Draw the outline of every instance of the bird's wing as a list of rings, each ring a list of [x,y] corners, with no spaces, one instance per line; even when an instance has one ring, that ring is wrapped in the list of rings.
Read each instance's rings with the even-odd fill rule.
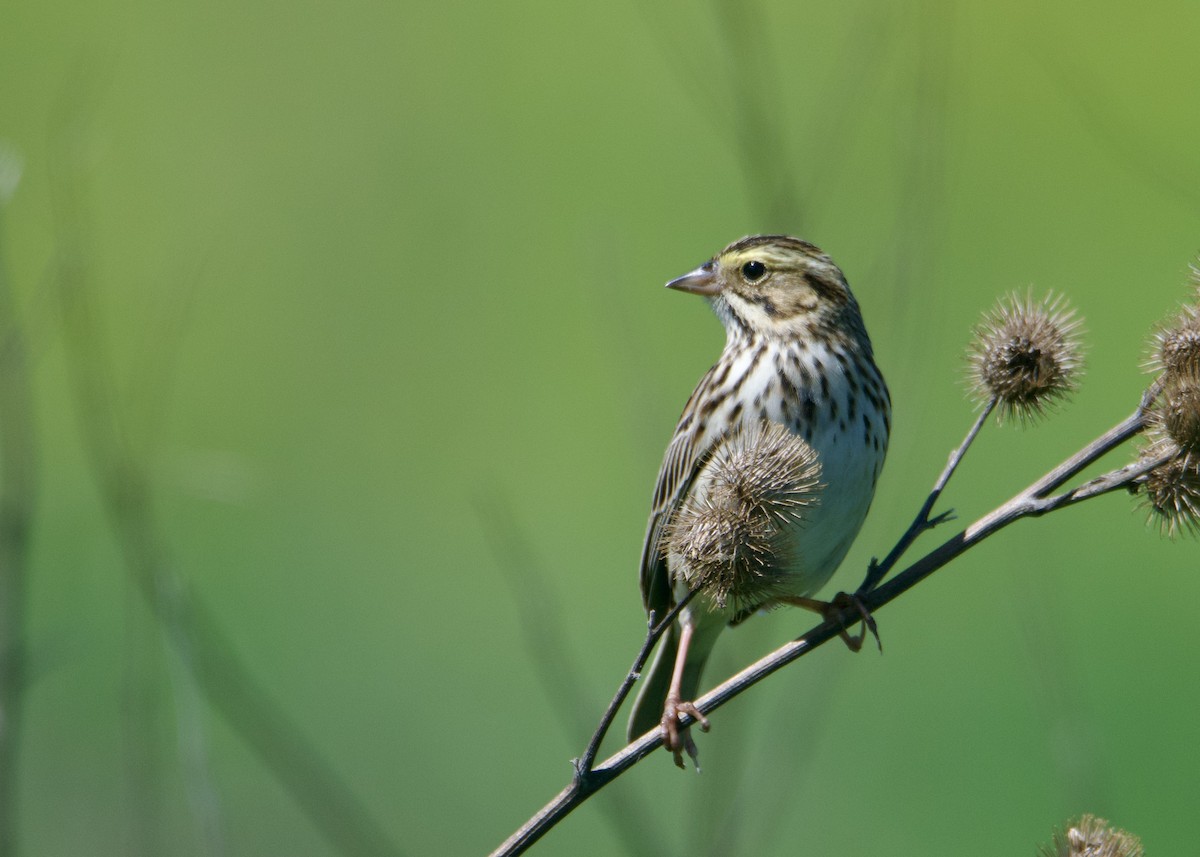
[[[657,479],[641,560],[640,579],[643,603],[648,614],[652,610],[661,618],[673,602],[668,571],[661,544],[663,532],[708,458],[715,441],[694,415],[696,403],[703,400],[716,368],[712,368],[700,382],[687,403],[665,455]]]

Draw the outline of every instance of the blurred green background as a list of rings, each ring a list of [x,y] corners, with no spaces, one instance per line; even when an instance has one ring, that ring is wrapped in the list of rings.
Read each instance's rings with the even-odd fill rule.
[[[135,587],[85,440],[108,418],[81,406],[89,383],[105,378],[154,514],[129,527],[158,552],[160,577],[206,608],[264,697],[274,700],[403,854],[476,854],[490,850],[569,781],[570,766],[642,638],[636,564],[657,463],[687,394],[722,346],[722,331],[702,302],[661,288],[735,238],[758,231],[793,232],[816,242],[840,262],[857,294],[896,404],[890,457],[870,520],[828,593],[856,585],[867,561],[897,539],[972,417],[960,366],[972,323],[1002,292],[1062,290],[1087,319],[1089,373],[1072,406],[1038,429],[988,428],[945,498],[965,520],[978,516],[1132,410],[1143,384],[1148,332],[1187,296],[1187,266],[1200,248],[1200,14],[1193,3],[732,3],[507,4],[45,2],[16,0],[0,25],[0,142],[9,177],[0,224],[0,255],[28,352],[35,469],[22,643],[29,660],[16,783],[19,854],[341,854],[193,679],[187,652],[204,638],[173,646]],[[1093,811],[1142,836],[1151,854],[1190,853],[1200,773],[1195,612],[1200,596],[1196,541],[1162,539],[1131,499],[1115,496],[1005,531],[879,614],[886,655],[828,646],[720,711],[700,743],[704,774],[679,773],[662,753],[645,761],[550,833],[537,850],[557,854],[1028,854],[1068,817]],[[813,624],[809,615],[782,610],[724,635],[710,672],[714,681]],[[70,267],[91,297],[63,313],[58,288]],[[82,396],[71,371],[92,371]]]

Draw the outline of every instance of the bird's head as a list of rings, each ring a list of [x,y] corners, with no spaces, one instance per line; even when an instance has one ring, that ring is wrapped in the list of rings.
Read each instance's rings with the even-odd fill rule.
[[[841,331],[852,335],[863,328],[859,310],[840,269],[825,253],[810,243],[789,236],[764,235],[747,237],[731,244],[699,268],[667,283],[667,287],[708,297],[729,333],[790,340],[824,338]]]

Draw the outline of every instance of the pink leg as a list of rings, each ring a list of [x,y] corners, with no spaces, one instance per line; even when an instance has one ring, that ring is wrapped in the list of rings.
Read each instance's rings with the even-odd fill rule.
[[[673,754],[676,766],[682,769],[685,767],[682,754],[686,751],[699,772],[697,749],[687,729],[680,729],[680,720],[686,715],[693,717],[703,731],[707,732],[710,727],[709,721],[703,716],[691,701],[681,700],[682,679],[693,631],[692,625],[684,620],[681,625],[680,637],[671,682],[665,702],[662,721],[664,748]]]

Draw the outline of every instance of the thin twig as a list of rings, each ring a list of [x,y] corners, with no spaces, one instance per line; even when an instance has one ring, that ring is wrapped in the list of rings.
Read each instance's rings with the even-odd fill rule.
[[[947,464],[911,525],[882,562],[871,561],[866,578],[857,591],[859,597],[877,586],[919,536],[942,523],[953,519],[952,511],[948,511],[933,518],[929,517],[934,506],[980,431],[984,423],[996,407],[998,400],[993,396],[987,403],[973,424],[962,442],[950,455]]]
[[[1043,496],[1053,491],[1091,464],[1145,429],[1149,410],[1162,391],[1162,380],[1157,378],[1143,394],[1137,408],[1133,414],[1056,467],[1028,488],[1027,492],[1034,496]]]
[[[663,745],[661,729],[652,729],[592,769],[585,781],[575,780],[495,850],[490,857],[506,857],[523,853],[563,818],[598,790]],[[813,648],[839,635],[843,627],[836,622],[827,620],[804,637],[789,643],[739,673],[731,679],[696,701],[696,706],[703,714],[714,710],[783,665],[782,663],[760,675],[755,671],[768,665],[771,659],[785,653]],[[681,715],[681,725],[685,728],[695,722],[691,715]],[[728,687],[740,681],[746,684],[728,695]],[[846,614],[846,623],[852,623],[857,615]],[[795,653],[785,663],[801,655]]]
[[[1147,408],[1157,394],[1155,385],[1150,388],[1133,414],[1065,460],[1047,474],[1003,504],[977,520],[960,533],[890,580],[881,585],[863,601],[871,612],[906,591],[922,579],[969,548],[1011,523],[1024,517],[1035,516],[1133,484],[1142,475],[1143,467],[1136,466],[1119,470],[1093,481],[1102,483],[1090,489],[1088,495],[1072,499],[1073,491],[1056,500],[1046,501],[1046,495],[1071,477],[1089,466],[1118,445],[1145,429]],[[1087,483],[1076,490],[1083,492],[1091,483]]]
[[[1054,496],[1042,498],[1029,498],[1027,516],[1037,516],[1118,490],[1128,488],[1147,474],[1171,461],[1176,453],[1172,451],[1143,461],[1135,462],[1091,480],[1073,489]]]
[[[496,561],[507,577],[528,653],[548,698],[557,711],[565,732],[572,740],[589,728],[587,694],[580,678],[581,671],[569,645],[569,635],[562,621],[567,613],[562,607],[552,578],[532,549],[525,530],[511,513],[511,504],[497,491],[475,500],[475,508]],[[623,790],[611,793],[611,800],[600,802],[601,811],[627,855],[661,855],[664,851],[652,832],[645,805]]]
[[[594,773],[593,764],[599,748],[618,711],[634,685],[639,678],[649,656],[657,642],[691,600],[695,597],[699,590],[692,590],[680,600],[666,615],[661,621],[656,622],[656,616],[652,611],[649,618],[647,634],[639,651],[631,667],[608,706],[583,755],[575,764],[576,770],[576,779],[586,788]]]

